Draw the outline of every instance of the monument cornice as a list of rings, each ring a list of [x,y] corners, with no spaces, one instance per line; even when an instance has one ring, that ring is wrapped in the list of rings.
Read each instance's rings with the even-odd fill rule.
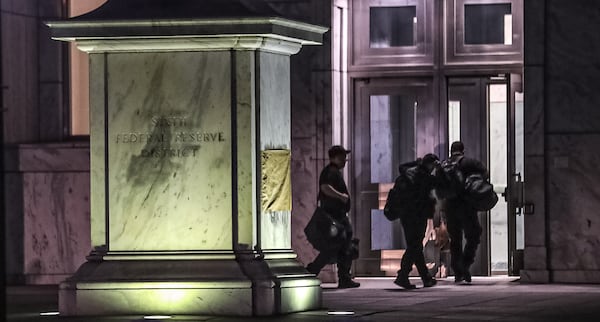
[[[272,35],[227,35],[229,36],[199,37],[137,38],[80,39],[75,40],[78,48],[83,51],[89,53],[118,52],[183,51],[208,51],[231,50],[259,50],[267,52],[290,55],[295,54],[301,49],[302,44]]]
[[[76,42],[81,50],[87,52],[132,51],[150,51],[154,50],[167,51],[202,50],[261,50],[279,53],[294,54],[299,51],[302,45],[320,45],[323,40],[323,34],[328,28],[276,17],[264,18],[253,18],[246,18],[176,19],[172,20],[115,20],[111,21],[101,20],[93,21],[71,20],[46,22],[51,29],[53,39]]]

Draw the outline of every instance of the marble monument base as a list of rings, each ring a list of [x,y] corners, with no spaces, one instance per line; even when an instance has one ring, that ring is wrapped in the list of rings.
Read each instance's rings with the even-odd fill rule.
[[[107,254],[101,258],[91,258],[81,266],[75,275],[61,284],[59,292],[59,309],[62,315],[73,316],[124,315],[155,315],[159,314],[180,315],[215,315],[260,316],[282,314],[317,309],[321,307],[321,297],[320,282],[314,275],[310,274],[296,261],[294,253],[264,254],[213,254],[207,255],[189,254]]]

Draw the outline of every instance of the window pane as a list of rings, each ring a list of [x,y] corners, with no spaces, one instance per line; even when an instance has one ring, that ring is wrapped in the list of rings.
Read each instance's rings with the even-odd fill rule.
[[[449,138],[448,142],[451,143],[456,141],[460,141],[460,129],[461,101],[448,101],[448,120]],[[448,147],[448,155],[450,151],[450,144]]]
[[[370,48],[377,48],[396,47],[405,46],[415,46],[416,21],[416,6],[407,6],[405,7],[370,7]]]
[[[503,191],[507,186],[507,168],[508,160],[506,151],[508,146],[507,119],[507,111],[508,107],[507,96],[507,86],[504,84],[496,84],[494,85],[489,85],[489,154],[490,152],[489,161],[490,181],[493,183],[495,192]],[[508,269],[508,218],[507,213],[508,209],[508,205],[504,198],[499,195],[499,200],[495,207],[490,211],[490,234],[491,268],[492,272],[500,272],[505,273]]]
[[[386,183],[393,182],[398,173],[398,165],[402,163],[411,161],[415,159],[415,129],[416,107],[415,101],[412,97],[400,96],[379,95],[370,97],[370,133],[371,159],[371,183]]]
[[[465,33],[465,44],[505,44],[510,45],[512,42],[512,26],[511,3],[504,4],[465,5],[464,25]]]

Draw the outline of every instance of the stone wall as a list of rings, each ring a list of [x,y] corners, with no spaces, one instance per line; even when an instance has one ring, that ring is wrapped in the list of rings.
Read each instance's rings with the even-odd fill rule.
[[[600,222],[596,211],[600,207],[599,170],[600,152],[593,147],[600,146],[600,95],[597,88],[600,76],[600,35],[596,32],[600,27],[600,5],[594,0],[565,1],[555,0],[526,0],[525,5],[525,67],[526,147],[525,202],[534,205],[533,214],[525,216],[525,268],[522,272],[522,280],[536,282],[600,282],[600,259],[595,255],[600,247]],[[73,272],[89,250],[89,236],[78,235],[89,222],[89,202],[86,198],[89,178],[80,157],[86,154],[87,145],[47,145],[40,142],[62,141],[65,127],[63,61],[64,45],[50,39],[43,21],[63,15],[62,0],[1,0],[2,18],[2,73],[5,144],[33,143],[6,149],[6,180],[8,257],[7,272],[16,279],[45,283],[60,275]],[[307,46],[291,59],[292,131],[292,178],[293,186],[292,245],[302,263],[307,264],[317,255],[305,238],[303,230],[315,207],[319,172],[327,161],[326,152],[332,141],[332,87],[331,30],[322,46]],[[271,5],[286,17],[331,28],[331,1],[311,0],[270,0]],[[55,160],[40,168],[38,158],[26,162],[18,155],[41,156]],[[80,226],[68,242],[62,231]],[[334,279],[333,271],[329,268],[320,276],[326,281]],[[37,227],[55,227],[45,237]],[[65,245],[52,249],[39,247],[49,245]],[[66,211],[56,218],[62,206]]]
[[[600,81],[600,35],[596,32],[600,27],[600,3],[591,0],[568,2],[556,0],[525,1],[525,71],[526,159],[525,182],[526,202],[534,205],[533,214],[526,216],[525,249],[525,269],[522,273],[522,280],[534,282],[600,282],[600,259],[597,255],[600,248],[600,218],[597,213],[600,206],[599,170],[600,152],[596,147],[600,145],[600,96],[597,85]]]
[[[0,4],[2,19],[2,61],[3,121],[2,128],[4,135],[3,155],[5,166],[3,170],[4,177],[6,232],[6,271],[9,283],[56,284],[74,272],[90,251],[89,232],[89,149],[87,143],[43,143],[63,141],[68,122],[64,107],[65,80],[64,76],[65,46],[50,38],[49,30],[43,21],[63,17],[64,8],[62,0],[2,0]]]
[[[6,224],[5,228],[6,258],[6,270],[9,283],[44,284],[57,284],[72,274],[85,260],[91,249],[90,240],[89,173],[89,145],[81,143],[65,143],[63,144],[40,144],[30,145],[24,144],[17,147],[5,149],[5,183],[6,199],[5,208]]]
[[[600,95],[597,88],[600,83],[600,36],[597,31],[600,27],[600,3],[590,0],[568,2],[553,0],[546,2],[546,45],[545,78],[546,132],[547,202],[550,270],[552,270],[552,282],[600,282],[600,259],[598,255],[600,247],[600,218],[597,213],[600,206],[600,172],[597,167],[600,162],[600,147]]]
[[[4,120],[3,124],[5,143],[26,143],[61,140],[63,136],[63,93],[64,89],[63,68],[63,61],[64,49],[61,44],[49,38],[49,30],[42,22],[48,19],[55,19],[62,16],[62,1],[58,0],[39,1],[29,0],[1,0],[2,26],[2,79],[4,107]]]
[[[291,56],[292,138],[292,194],[293,198],[292,213],[292,247],[298,254],[299,261],[306,265],[316,257],[317,253],[307,241],[303,230],[310,219],[315,208],[318,189],[318,177],[322,168],[328,163],[327,151],[331,144],[332,122],[332,91],[331,30],[324,34],[324,43],[320,46],[305,46],[298,54]],[[270,1],[273,7],[284,16],[288,18],[331,28],[331,1],[312,0],[310,1]],[[331,281],[336,277],[329,265],[321,274],[321,279],[325,281]]]

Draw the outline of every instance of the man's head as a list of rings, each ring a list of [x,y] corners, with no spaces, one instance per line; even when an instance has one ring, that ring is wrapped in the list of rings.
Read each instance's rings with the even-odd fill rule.
[[[430,153],[424,156],[421,160],[421,165],[424,167],[430,172],[435,168],[438,163],[439,165],[439,159],[437,155]]]
[[[450,154],[464,154],[464,144],[460,141],[456,141],[451,144]]]
[[[339,145],[335,145],[330,148],[328,152],[329,156],[330,162],[335,164],[339,168],[343,168],[345,165],[347,160],[346,156],[351,152],[351,150],[347,150],[341,146]]]

